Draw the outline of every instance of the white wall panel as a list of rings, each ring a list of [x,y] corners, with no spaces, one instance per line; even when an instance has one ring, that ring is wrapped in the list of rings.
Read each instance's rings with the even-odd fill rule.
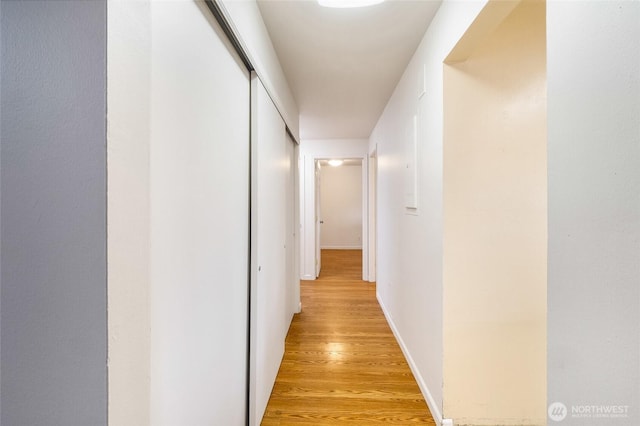
[[[554,1],[547,4],[548,142],[549,217],[548,266],[548,403],[562,402],[569,412],[561,424],[569,426],[631,426],[640,424],[640,48],[640,2],[564,2]],[[613,405],[618,416],[576,415],[593,406],[610,411]]]

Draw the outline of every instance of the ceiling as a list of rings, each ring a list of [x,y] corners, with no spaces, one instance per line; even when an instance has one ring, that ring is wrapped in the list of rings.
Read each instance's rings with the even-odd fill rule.
[[[262,15],[281,64],[299,108],[301,139],[368,138],[441,2],[440,0],[388,0],[381,4],[364,8],[340,9],[322,7],[312,0],[257,0]]]

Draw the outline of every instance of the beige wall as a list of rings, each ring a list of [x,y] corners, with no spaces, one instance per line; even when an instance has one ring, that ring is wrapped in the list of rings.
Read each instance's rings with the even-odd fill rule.
[[[339,167],[323,166],[321,170],[321,218],[323,222],[320,241],[321,248],[334,249],[357,249],[362,248],[362,224],[363,212],[362,205],[363,201],[362,180],[362,164],[356,165],[344,165]]]
[[[444,417],[454,419],[456,425],[545,425],[546,409],[546,217],[547,200],[546,183],[546,96],[545,3],[538,1],[524,1],[474,50],[465,62],[445,65],[444,154],[444,259],[443,263],[444,301]],[[481,14],[477,23],[486,18]]]

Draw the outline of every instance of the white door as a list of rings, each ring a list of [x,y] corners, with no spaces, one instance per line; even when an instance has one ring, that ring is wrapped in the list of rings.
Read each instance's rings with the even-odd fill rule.
[[[285,313],[285,320],[290,323],[293,313],[299,312],[300,295],[299,288],[299,265],[298,250],[299,206],[297,178],[299,172],[298,167],[298,146],[288,134],[286,146],[288,161],[288,173],[286,187],[286,230],[287,234],[286,239],[286,265],[288,288],[288,309]]]
[[[291,151],[284,122],[275,106],[258,77],[253,73],[251,83],[251,127],[252,152],[251,217],[252,261],[251,272],[250,403],[250,425],[260,425],[284,352],[284,344],[293,311],[290,293],[290,276],[288,263],[293,255],[288,248],[293,249],[293,214],[289,213],[289,203],[293,207],[293,182],[290,178]]]
[[[209,11],[196,2],[155,2],[151,8],[152,36],[151,73],[150,221],[151,237],[151,359],[151,425],[156,426],[193,425],[243,425],[246,421],[246,407],[249,228],[249,95],[250,85],[249,74]],[[134,100],[137,93],[134,86],[131,96]]]

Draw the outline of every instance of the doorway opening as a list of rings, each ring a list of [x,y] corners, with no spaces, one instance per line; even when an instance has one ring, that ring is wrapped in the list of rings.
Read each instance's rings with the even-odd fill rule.
[[[365,201],[363,195],[363,160],[359,158],[315,159],[315,214],[316,222],[315,226],[316,238],[316,277],[328,278],[333,276],[352,275],[358,280],[362,279],[363,261],[363,233],[367,231],[365,216]],[[323,268],[323,256],[330,257],[331,262],[327,264],[328,268]]]

